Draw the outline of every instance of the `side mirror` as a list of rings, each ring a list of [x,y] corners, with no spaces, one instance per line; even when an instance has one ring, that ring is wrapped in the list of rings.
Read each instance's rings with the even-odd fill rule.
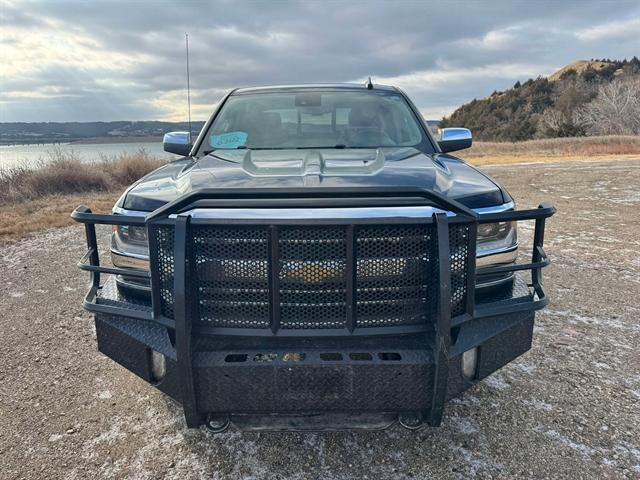
[[[190,138],[189,132],[170,132],[165,134],[163,140],[163,145],[164,151],[184,156],[186,156],[190,153],[192,146],[190,142]]]
[[[441,130],[441,136],[438,143],[443,153],[461,150],[471,147],[472,143],[472,135],[470,130],[465,128],[445,128]]]

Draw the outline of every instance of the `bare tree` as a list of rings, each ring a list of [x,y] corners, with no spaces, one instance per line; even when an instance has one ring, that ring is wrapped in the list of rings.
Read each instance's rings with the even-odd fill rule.
[[[593,135],[622,134],[633,135],[640,134],[640,80],[618,79],[599,87],[597,98],[577,110],[574,115],[574,122],[583,125],[587,132]]]
[[[540,121],[539,125],[546,131],[556,131],[560,130],[561,126],[567,122],[567,119],[564,113],[556,109],[552,108],[547,108],[540,117]]]

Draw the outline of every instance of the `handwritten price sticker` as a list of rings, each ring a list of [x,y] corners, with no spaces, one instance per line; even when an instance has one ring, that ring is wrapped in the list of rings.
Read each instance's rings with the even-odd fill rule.
[[[232,149],[240,147],[245,145],[248,136],[247,132],[237,131],[218,135],[212,135],[210,139],[210,145],[215,148],[226,149]]]

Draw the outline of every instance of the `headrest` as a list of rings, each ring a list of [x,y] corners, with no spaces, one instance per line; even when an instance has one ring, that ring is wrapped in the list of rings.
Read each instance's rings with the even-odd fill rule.
[[[379,127],[379,122],[374,111],[364,107],[359,106],[351,109],[349,116],[349,125],[352,127]]]
[[[264,126],[270,130],[279,130],[282,126],[282,122],[281,115],[276,112],[264,112],[262,115],[262,119]]]

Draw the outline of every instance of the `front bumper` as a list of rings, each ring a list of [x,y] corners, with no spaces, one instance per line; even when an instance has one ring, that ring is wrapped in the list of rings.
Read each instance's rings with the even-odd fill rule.
[[[343,287],[346,292],[346,320],[332,329],[288,329],[292,323],[282,322],[278,272],[270,268],[270,322],[267,328],[234,328],[224,324],[202,325],[192,312],[200,289],[193,265],[203,265],[204,253],[194,254],[193,238],[189,214],[195,202],[219,198],[220,192],[197,192],[151,214],[147,219],[110,215],[93,215],[85,206],[76,210],[72,217],[86,225],[88,251],[79,266],[93,275],[83,306],[95,314],[99,350],[182,404],[189,428],[208,423],[218,430],[231,422],[244,429],[313,430],[348,428],[382,428],[396,421],[410,428],[440,424],[445,402],[530,348],[535,311],[548,303],[541,284],[541,268],[549,263],[543,249],[544,220],[556,211],[548,205],[532,210],[478,216],[466,208],[423,190],[391,191],[394,195],[423,196],[442,208],[457,213],[453,217],[439,213],[420,219],[437,242],[426,260],[436,281],[429,313],[421,323],[367,327],[356,314],[360,270],[353,225],[342,221],[337,229],[346,228],[352,247],[347,249]],[[122,269],[99,266],[95,228],[96,223],[146,225],[156,233],[158,225],[172,225],[171,236],[152,244],[151,255],[171,255],[170,283],[152,267],[152,300],[127,296],[117,288],[115,276],[124,274]],[[534,219],[536,224],[531,263],[500,266],[484,269],[479,275],[514,273],[513,288],[475,297],[475,230],[480,222]],[[477,352],[477,364],[471,374],[462,372],[462,354],[472,350]],[[463,226],[465,248],[448,249],[454,233]],[[277,247],[269,250],[269,265],[286,263]],[[270,225],[271,246],[278,244],[281,224]],[[275,197],[279,192],[241,192],[235,195]],[[152,361],[164,358],[164,374],[159,379]],[[358,189],[357,193],[368,199],[383,192]],[[198,229],[211,224],[211,219],[194,219]],[[313,197],[313,189],[286,194]],[[171,309],[168,314],[161,308],[169,297]],[[531,270],[531,283],[525,281],[524,270]],[[234,191],[225,191],[225,201],[234,196]],[[111,274],[103,284],[99,275],[103,273]],[[197,269],[198,275],[209,275],[209,270]],[[344,189],[332,193],[345,196]],[[464,276],[455,273],[463,267]],[[332,195],[325,190],[317,195]],[[408,222],[394,217],[393,222]]]
[[[405,425],[412,418],[414,427],[431,422],[428,413],[432,397],[436,364],[430,334],[378,338],[315,339],[283,338],[273,339],[203,338],[193,346],[193,373],[198,411],[202,412],[201,421],[206,422],[209,415],[225,419],[241,430],[298,430],[383,429],[400,420]],[[488,317],[462,324],[457,328],[449,352],[446,400],[453,398],[528,350],[531,345],[534,315],[532,310]],[[98,350],[149,383],[179,403],[183,402],[175,339],[167,327],[107,314],[97,314],[95,318]],[[150,308],[144,301],[124,295],[110,277],[97,300],[98,304],[132,308],[142,311]],[[486,299],[494,306],[520,302],[529,297],[529,290],[519,276],[513,292]],[[462,373],[462,353],[478,347],[478,361],[475,375],[470,379]],[[166,375],[158,382],[152,370],[152,351],[160,352],[166,358]]]

